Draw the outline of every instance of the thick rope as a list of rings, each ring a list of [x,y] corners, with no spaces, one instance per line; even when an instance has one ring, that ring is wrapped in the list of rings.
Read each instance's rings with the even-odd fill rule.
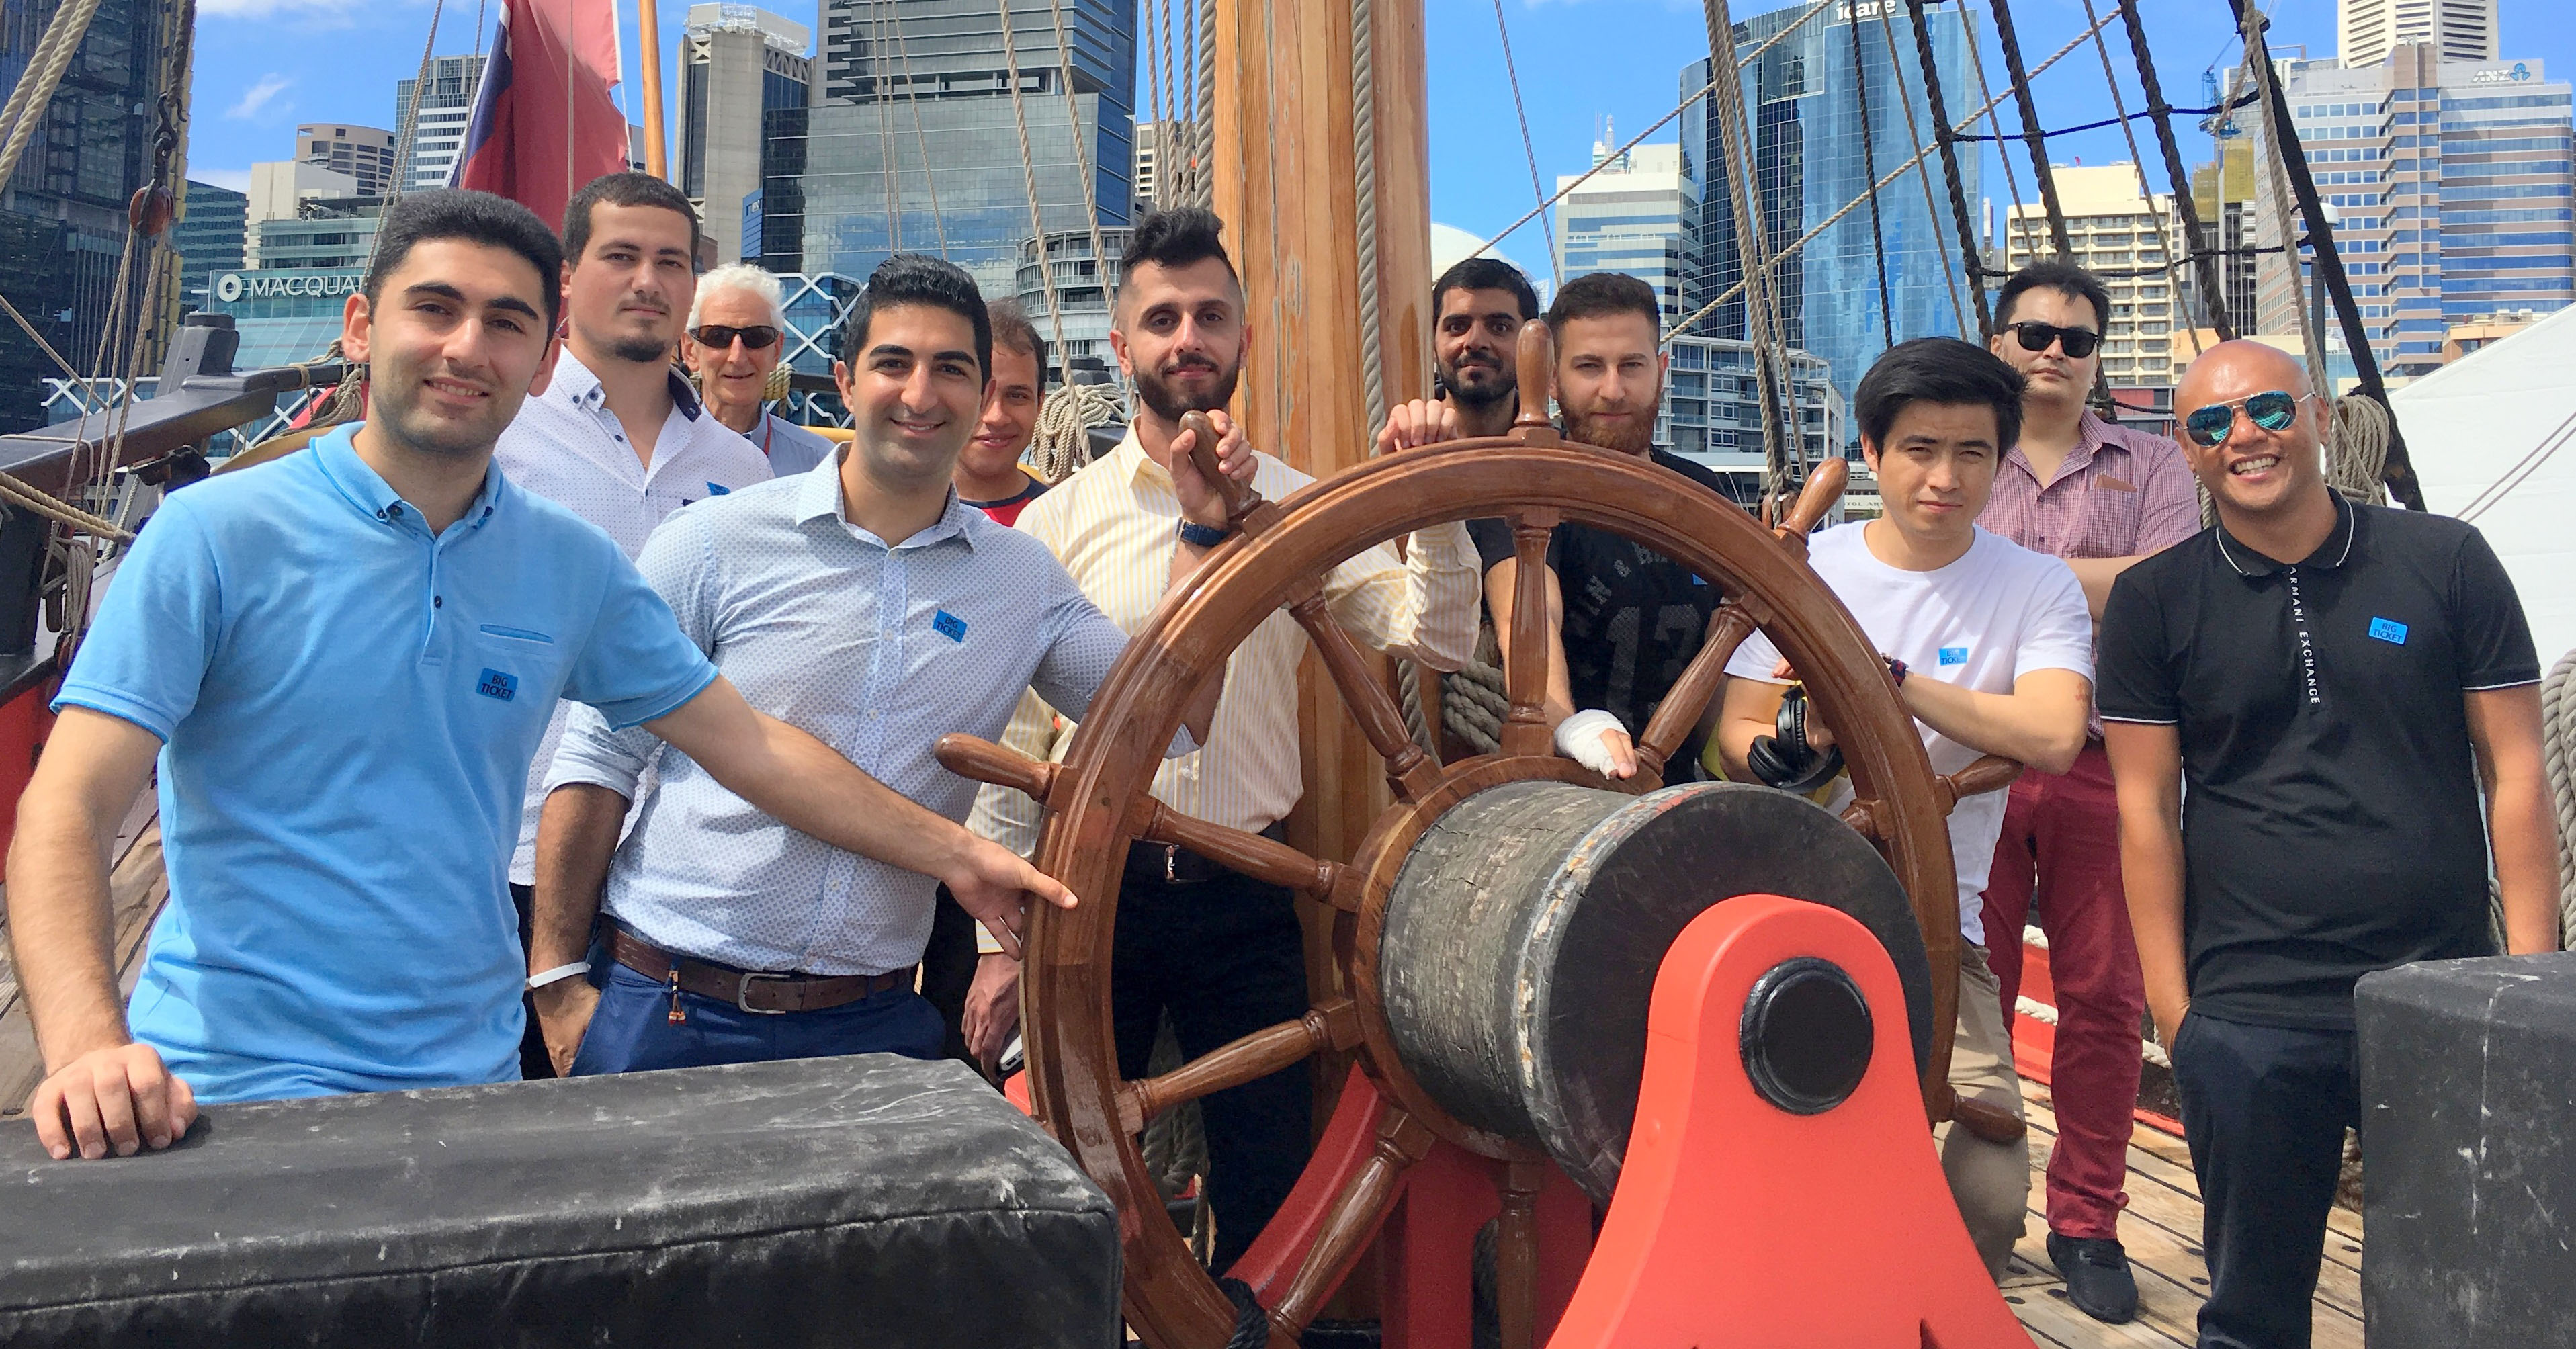
[[[2013,210],[2007,221],[2007,236],[2011,220],[2028,220],[2028,209],[2021,193],[2011,160],[2009,141],[2028,137],[2009,137],[2004,133],[1982,61],[1981,47],[1970,34],[1966,44],[1971,60],[1970,69],[1975,81],[1978,96],[1989,100],[1986,122],[1989,129],[1989,137],[1964,136],[1961,140],[1992,139],[1998,146],[1997,161],[2004,175]],[[2009,245],[2005,255],[2009,259]]]
[[[1877,174],[1874,152],[1874,129],[1871,124],[1866,63],[1861,34],[1861,25],[1856,16],[1847,26],[1852,55],[1858,128],[1865,178],[1875,182]],[[1886,248],[1877,194],[1872,192],[1869,209],[1871,234],[1881,312],[1883,345],[1895,345],[1892,295],[1886,262]]]
[[[1712,51],[1711,65],[1716,91],[1711,113],[1720,132],[1720,150],[1727,162],[1728,204],[1735,227],[1741,284],[1748,290],[1747,325],[1755,356],[1756,386],[1761,399],[1766,493],[1779,493],[1789,478],[1788,448],[1781,429],[1785,373],[1780,368],[1781,317],[1776,294],[1770,287],[1769,233],[1760,200],[1759,174],[1751,150],[1749,115],[1733,53],[1733,25],[1726,0],[1704,0],[1703,11]]]
[[[416,140],[419,113],[430,81],[434,62],[433,56],[444,0],[436,1],[410,99],[398,118],[396,170],[384,196],[384,205],[389,208],[401,195],[405,186],[403,181],[413,169],[409,157]],[[480,39],[480,17],[478,13],[478,48]]]
[[[2248,6],[2240,33],[2245,45],[2240,71],[2249,72],[2258,94],[2267,147],[2264,178],[2281,235],[2285,263],[2291,270],[2293,294],[2301,297],[2295,308],[2313,391],[2322,399],[2332,401],[2334,394],[2323,339],[2312,319],[2308,292],[2324,283],[2321,275],[2310,274],[2303,284],[2292,223],[2296,217],[2281,150],[2286,129],[2278,116],[2279,105],[2272,97],[2273,77],[2259,8]],[[2218,172],[2223,180],[2225,162],[2222,154]]]
[[[1387,415],[1387,393],[1383,362],[1380,303],[1381,276],[1378,250],[1376,154],[1372,0],[1352,0],[1353,170],[1355,191],[1358,309],[1361,333],[1362,381],[1369,429],[1381,426]]]
[[[29,65],[5,105],[0,105],[0,124],[9,128],[5,147],[0,147],[0,183],[8,183],[37,127],[47,120],[51,101],[99,6],[99,0],[69,0],[56,14],[30,56]]]
[[[1920,166],[1926,153],[1907,85],[1888,3],[1879,5],[1879,21],[1895,78],[1897,104],[1904,116],[1914,163]],[[1960,290],[1963,269],[1952,264],[1947,240],[1937,225],[1930,231],[1960,335],[1976,335],[1977,331],[1970,326],[1968,311]],[[1941,215],[1928,167],[1918,167],[1916,175],[1927,205],[1927,218],[1937,222]]]
[[[2146,113],[2150,115],[2173,189],[2175,204],[2192,246],[2192,258],[2204,305],[2221,340],[2230,340],[2237,336],[2226,310],[2223,281],[2217,260],[2199,249],[2203,227],[2189,183],[2189,177],[2171,123],[2172,110],[2165,99],[2135,0],[2121,0],[2118,7],[2147,102]],[[2224,192],[2224,152],[2222,146],[2212,176],[2219,193]],[[2216,111],[2223,117],[2228,110],[2225,99]],[[2197,348],[2197,324],[2192,338]],[[2222,205],[2218,222],[2224,221]],[[2224,244],[2213,235],[2213,243]]]
[[[101,517],[57,499],[5,472],[0,472],[0,498],[74,530],[118,543],[131,543],[134,534]]]
[[[1195,83],[1196,120],[1190,152],[1191,173],[1184,191],[1189,204],[1213,209],[1215,191],[1213,153],[1215,138],[1215,97],[1219,0],[1202,0],[1197,15],[1196,52],[1198,67]]]
[[[2384,473],[2391,418],[2386,408],[2374,400],[2356,395],[2335,399],[2326,465],[2329,486],[2352,501],[2368,504],[2386,505]]]
[[[1038,433],[1029,439],[1029,464],[1050,487],[1073,476],[1073,471],[1091,462],[1091,427],[1106,426],[1127,415],[1115,395],[1099,384],[1076,384],[1068,381],[1057,386],[1038,407]]]
[[[1013,27],[1010,16],[1010,0],[997,0],[1006,59],[1007,76],[1032,229],[1032,240],[1056,352],[1062,360],[1067,349],[1059,303],[1054,287],[1027,123]]]
[[[1096,275],[1101,282],[1105,298],[1108,288],[1108,262],[1100,226],[1096,182],[1091,147],[1084,134],[1074,85],[1069,36],[1061,0],[1048,0],[1059,54],[1059,76],[1067,109],[1069,133],[1073,143],[1075,164],[1082,186],[1085,219]],[[1068,359],[1059,345],[1059,360]],[[1041,232],[1040,251],[1043,263],[1044,246]]]
[[[2576,652],[2570,652],[2556,663],[2542,684],[2543,741],[2545,772],[2554,800],[2561,888],[2559,910],[2562,949],[2576,949]]]
[[[1969,295],[1973,303],[1976,322],[1974,329],[1962,333],[1973,340],[1984,337],[1991,324],[1989,302],[1978,264],[1979,255],[1957,158],[1954,137],[1974,125],[1974,116],[1954,126],[1950,123],[1927,18],[1924,12],[1924,0],[1906,0],[1918,57],[1918,74],[1922,80],[1933,125],[1933,140],[1940,154],[1960,248],[1959,264],[1967,273]],[[1918,146],[1918,160],[1923,152]]]
[[[2061,259],[2072,256],[2071,237],[2050,167],[2032,86],[2033,72],[2025,72],[2008,0],[1989,0],[1989,7],[2023,127],[2024,142],[2032,161],[2033,176],[2051,227],[2053,242]],[[1971,42],[1970,51],[1982,89],[1985,79],[1977,46]],[[2089,33],[2097,36],[2102,25],[2097,18]],[[2004,157],[2009,181],[2009,158]]]

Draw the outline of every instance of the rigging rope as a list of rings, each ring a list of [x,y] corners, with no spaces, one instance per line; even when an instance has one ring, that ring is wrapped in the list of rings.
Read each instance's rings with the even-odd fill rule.
[[[1105,304],[1109,295],[1108,263],[1100,227],[1095,173],[1090,150],[1084,135],[1078,97],[1075,91],[1069,37],[1061,0],[1048,0],[1058,48],[1060,79],[1067,109],[1069,134],[1073,141],[1075,167],[1080,178],[1084,208],[1084,222],[1088,233],[1095,278],[1099,281]],[[1068,361],[1071,357],[1059,347],[1059,361]]]
[[[2541,686],[2544,768],[2554,801],[2560,882],[2559,919],[2561,949],[2576,949],[2576,652],[2570,652],[2554,665]]]
[[[882,2],[871,0],[868,10],[869,40],[869,66],[872,78],[873,96],[880,122],[879,140],[889,229],[888,253],[902,253],[903,246],[899,180],[899,153],[895,137],[889,100],[889,82],[885,71]],[[1012,74],[1016,92],[1017,71],[1014,67]],[[1006,12],[1008,0],[1001,0]]]
[[[2146,212],[2153,223],[2165,261],[2169,315],[2180,316],[2180,301],[2185,290],[2179,272],[2184,250],[2175,250],[2163,215],[2154,210],[2154,195],[2125,107],[2106,42],[2097,29],[2093,42],[2099,55],[2115,110],[2121,114],[2119,124],[2128,148]],[[2196,324],[2182,324],[2196,356],[2202,351]],[[2171,198],[2177,203],[2188,190],[2187,184],[2178,180],[2172,184]],[[2083,0],[2088,19],[2096,17],[2092,0]],[[2131,0],[2115,0],[2124,8]]]
[[[1173,133],[1181,99],[1172,26],[1172,11],[1183,0],[1161,0],[1160,50],[1163,60],[1162,83],[1165,93],[1162,111],[1158,115],[1158,137],[1168,139]],[[1174,146],[1167,143],[1158,145],[1156,160],[1157,181],[1154,199],[1158,205],[1169,200],[1175,188],[1172,172]]]
[[[2052,238],[2060,258],[2070,258],[2073,252],[2071,238],[2048,159],[2032,87],[2032,73],[2025,70],[2007,0],[1989,0],[2000,48],[2012,86],[2037,187],[2051,227]],[[1981,56],[1974,59],[1982,92],[1984,82]],[[2089,34],[2098,34],[2102,23],[2097,18]],[[1973,58],[1977,47],[1970,43]]]
[[[1713,82],[1718,86],[1711,112],[1719,131],[1721,153],[1725,157],[1728,206],[1734,222],[1741,284],[1748,288],[1747,329],[1754,349],[1756,389],[1761,402],[1766,494],[1777,495],[1787,485],[1789,464],[1781,426],[1785,375],[1777,351],[1783,337],[1776,295],[1769,286],[1768,228],[1761,208],[1759,174],[1752,169],[1750,107],[1743,94],[1740,72],[1733,58],[1733,26],[1726,0],[1704,0],[1703,11],[1711,45]],[[1802,436],[1799,441],[1800,459],[1804,458]]]
[[[900,2],[893,7],[892,26],[895,34],[900,68],[904,76],[905,100],[910,110],[918,153],[921,159],[934,222],[934,231],[941,258],[946,258],[949,250],[944,228],[944,214],[940,205],[935,171],[928,151],[918,97],[912,84],[907,39],[903,29]]]
[[[38,125],[47,119],[52,99],[96,12],[101,0],[69,0],[58,10],[30,55],[27,67],[5,105],[0,105],[0,125],[8,128],[5,146],[0,148],[0,184],[8,183]]]
[[[2576,413],[2571,413],[2496,479],[2456,512],[2454,517],[2465,523],[2471,522],[2500,501],[2552,457],[2569,440],[2571,428],[2576,428]]]
[[[1186,190],[1190,205],[1213,208],[1214,198],[1214,172],[1213,153],[1215,118],[1216,40],[1219,0],[1202,0],[1196,18],[1196,50],[1198,69],[1195,79],[1196,125],[1192,132],[1190,180]]]
[[[2010,238],[2013,225],[2018,222],[2027,235],[2029,217],[2028,208],[2022,197],[2011,162],[2009,151],[2001,145],[2009,139],[2004,133],[1992,99],[1991,89],[1982,62],[1981,49],[1972,32],[1965,30],[1966,9],[1962,8],[1964,44],[1970,57],[1978,95],[1989,100],[1986,122],[1991,131],[1991,136],[1964,136],[1957,139],[1982,143],[1988,140],[1998,143],[1998,162],[2004,174],[2012,209],[2007,218],[2005,235]],[[1981,255],[1971,255],[1970,267],[1980,277],[1987,274]],[[2004,256],[2009,262],[2011,245],[2007,242]]]
[[[1551,200],[1547,196],[1539,172],[1510,44],[1502,0],[1493,0],[1493,8],[1505,66],[1514,101],[1535,197],[1540,200],[1536,211],[1546,238],[1552,277],[1557,285],[1563,285],[1561,269],[1557,260],[1552,227],[1544,214]]]
[[[1382,425],[1387,415],[1387,394],[1383,359],[1380,305],[1381,274],[1377,243],[1377,187],[1372,0],[1352,0],[1353,161],[1357,262],[1358,315],[1360,323],[1362,380],[1368,429]]]
[[[1924,12],[1924,0],[1906,0],[1917,53],[1918,67],[1934,128],[1934,142],[1940,154],[1959,241],[1962,266],[1974,269],[1979,257],[1954,144],[1955,136],[1975,123],[1973,116],[1953,128],[1948,117],[1927,17]],[[1967,290],[1973,302],[1976,322],[1972,337],[1982,338],[1991,326],[1990,308],[1982,279],[1972,271]],[[1916,155],[1918,163],[1925,151],[1918,143]]]
[[[408,159],[417,140],[418,117],[432,74],[433,56],[444,0],[437,0],[434,6],[411,97],[398,120],[396,162],[399,169],[384,196],[384,203],[388,208],[399,198],[405,186],[403,180],[412,167]],[[480,38],[478,16],[477,42]]]
[[[2256,12],[2248,7],[2241,33],[2245,43],[2245,58],[2240,64],[2239,75],[2249,75],[2256,87],[2268,153],[2263,155],[2266,182],[2292,282],[2293,295],[2302,297],[2294,307],[2313,392],[2330,404],[2334,396],[2323,338],[2311,316],[2316,287],[2323,285],[2322,278],[2300,265],[2293,234],[2294,209],[2280,149],[2282,130],[2274,101],[2270,97],[2273,73]]]
[[[1903,113],[1915,162],[1919,167],[1926,153],[1911,98],[1908,92],[1888,2],[1878,5],[1878,18],[1895,78],[1898,105]],[[1937,224],[1930,231],[1959,332],[1964,335],[1976,332],[1969,324],[1968,313],[1960,292],[1961,270],[1952,266],[1947,242]],[[1927,219],[1937,222],[1941,213],[1934,193],[1928,168],[1920,168],[1916,175],[1923,191],[1927,208]]]
[[[1874,133],[1869,111],[1867,70],[1859,20],[1856,15],[1847,26],[1851,44],[1859,136],[1865,178],[1874,182],[1877,175],[1873,145]],[[1891,291],[1886,264],[1886,248],[1878,201],[1874,192],[1870,201],[1870,226],[1881,311],[1883,345],[1895,345]]]
[[[2232,340],[2237,335],[2227,310],[2223,278],[2218,265],[2200,253],[2205,229],[2171,123],[2172,110],[2166,102],[2135,0],[2120,0],[2117,7],[2148,104],[2143,115],[2149,116],[2172,184],[2176,210],[2184,225],[2193,254],[2194,271],[2211,324],[2221,340]],[[2218,146],[2212,171],[2214,188],[2223,200],[2226,158],[2223,140]],[[2230,100],[2222,99],[2219,107],[2209,111],[2222,116],[2232,110]],[[2207,234],[2209,246],[2222,247],[2226,241],[2216,233]],[[2224,205],[2212,227],[2223,231]],[[2193,341],[2199,342],[2195,323]]]
[[[2386,505],[2384,474],[2391,419],[2388,410],[2374,400],[2357,395],[2338,398],[2333,402],[2329,444],[2325,467],[2329,486],[2349,499],[2365,504]]]
[[[1006,70],[1032,229],[1032,242],[1058,359],[1067,360],[1060,304],[1053,281],[1052,269],[1039,202],[1039,194],[1026,118],[1013,26],[1010,17],[1010,0],[997,0],[1006,60]]]

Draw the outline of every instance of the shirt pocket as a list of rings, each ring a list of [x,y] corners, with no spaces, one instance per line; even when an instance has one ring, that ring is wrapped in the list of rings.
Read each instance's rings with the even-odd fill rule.
[[[475,695],[543,718],[550,715],[560,687],[566,656],[564,647],[545,631],[514,625],[487,623],[478,625],[472,641],[473,668],[470,672]]]
[[[2116,557],[2134,554],[2143,518],[2143,491],[2103,487],[2099,480],[2100,470],[2095,481],[2088,485],[2068,534],[2053,551],[2064,557]],[[2110,474],[2126,482],[2126,476]]]

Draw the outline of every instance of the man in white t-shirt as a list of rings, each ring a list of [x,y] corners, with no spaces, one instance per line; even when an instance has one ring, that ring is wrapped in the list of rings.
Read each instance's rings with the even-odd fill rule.
[[[1888,665],[1937,773],[1955,773],[1983,754],[1997,754],[2048,772],[2065,772],[2084,746],[2092,667],[2091,628],[2080,584],[2062,562],[1977,528],[2000,458],[2019,433],[2023,379],[1992,353],[1955,339],[1909,340],[1891,349],[1862,379],[1855,398],[1865,456],[1886,502],[1882,518],[1827,530],[1810,540],[1809,563],[1850,610]],[[1981,901],[2006,801],[2000,792],[1961,799],[1949,817],[1962,933],[1959,1015],[1949,1078],[1959,1094],[2020,1115],[2019,1084],[1984,945]],[[1809,789],[1808,760],[1831,747],[1830,730],[1810,721],[1805,746],[1783,742],[1778,709],[1795,675],[1769,640],[1757,633],[1730,660],[1717,742],[1729,778]],[[1947,1125],[1942,1164],[1978,1252],[1998,1278],[2022,1230],[2029,1184],[2028,1140],[1998,1145]],[[1826,805],[1839,811],[1852,795],[1847,778],[1834,782]]]

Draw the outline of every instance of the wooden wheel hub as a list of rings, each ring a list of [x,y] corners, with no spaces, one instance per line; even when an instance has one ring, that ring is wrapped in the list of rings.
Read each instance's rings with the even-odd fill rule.
[[[1511,1275],[1528,1269],[1528,1216],[1546,1155],[1528,1134],[1461,1120],[1423,1088],[1398,1049],[1381,976],[1393,904],[1414,888],[1401,880],[1427,832],[1482,793],[1515,782],[1647,792],[1718,690],[1726,660],[1757,625],[1781,648],[1838,734],[1858,798],[1844,817],[1882,856],[1908,901],[1925,963],[1920,1078],[1930,1119],[1950,1116],[1947,1068],[1960,936],[1945,814],[1955,794],[2009,779],[2009,771],[1970,783],[1936,779],[1888,675],[1853,620],[1803,562],[1805,531],[1841,493],[1842,464],[1829,460],[1779,531],[1643,458],[1564,443],[1542,422],[1503,438],[1457,442],[1386,457],[1306,488],[1284,502],[1237,501],[1238,532],[1146,624],[1097,694],[1061,765],[1036,765],[978,740],[949,736],[939,755],[956,772],[1030,792],[1050,815],[1036,863],[1079,896],[1079,907],[1031,914],[1022,989],[1034,1112],[1127,1214],[1127,1317],[1156,1349],[1224,1345],[1237,1314],[1170,1225],[1136,1139],[1153,1114],[1325,1053],[1352,1052],[1359,1067],[1334,1116],[1375,1122],[1368,1146],[1319,1153],[1288,1203],[1234,1272],[1254,1286],[1273,1323],[1273,1345],[1292,1345],[1384,1219],[1406,1170],[1444,1139],[1489,1160],[1504,1195],[1504,1325],[1526,1329],[1529,1310]],[[1150,1081],[1121,1081],[1110,1013],[1110,957],[1127,845],[1134,839],[1178,845],[1331,907],[1339,992],[1298,1020],[1255,1033]],[[1150,785],[1192,693],[1262,621],[1283,607],[1307,630],[1346,704],[1383,758],[1396,798],[1348,865],[1172,811],[1151,798]],[[1502,753],[1442,767],[1407,736],[1395,701],[1325,605],[1318,578],[1367,547],[1434,524],[1492,516],[1512,522],[1521,563]],[[1553,754],[1538,691],[1544,680],[1543,561],[1549,530],[1559,521],[1587,522],[1641,542],[1706,578],[1723,597],[1706,643],[1639,739],[1639,778],[1616,786]],[[1522,334],[1521,387],[1546,387],[1546,328],[1533,322]],[[1638,1006],[1655,974],[1650,961],[1637,974]]]

